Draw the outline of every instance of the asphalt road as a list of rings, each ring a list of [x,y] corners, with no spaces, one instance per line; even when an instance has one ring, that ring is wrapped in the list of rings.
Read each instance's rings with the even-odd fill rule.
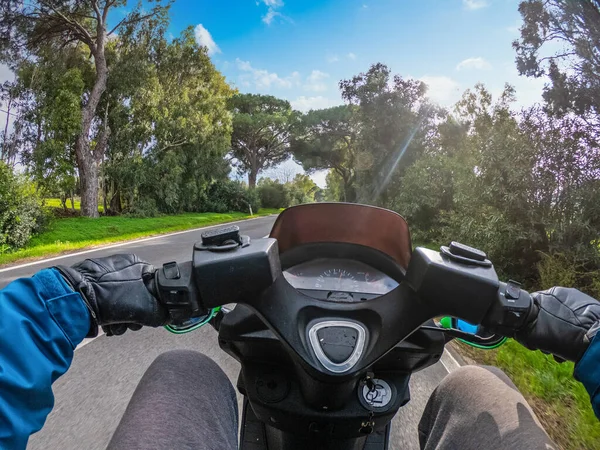
[[[71,369],[54,384],[55,406],[43,429],[30,438],[28,449],[61,450],[78,449],[97,450],[104,449],[119,421],[138,382],[149,365],[158,355],[171,349],[192,349],[202,352],[217,361],[235,385],[240,365],[218,348],[216,331],[207,326],[189,334],[173,335],[162,329],[143,329],[137,332],[128,332],[118,338],[102,336],[77,349]],[[191,231],[132,243],[111,248],[99,249],[84,255],[67,256],[60,259],[0,271],[0,288],[16,278],[30,275],[43,268],[57,264],[71,264],[89,256],[99,257],[122,252],[134,252],[144,259],[156,265],[172,260],[183,261],[191,257],[192,244],[200,239],[201,231]],[[399,411],[393,422],[391,441],[393,449],[413,450],[418,449],[417,424],[430,394],[448,372],[443,364],[439,363],[413,375],[410,385],[411,393],[411,402]],[[240,230],[252,238],[258,238],[268,234],[274,221],[274,216],[239,222]]]

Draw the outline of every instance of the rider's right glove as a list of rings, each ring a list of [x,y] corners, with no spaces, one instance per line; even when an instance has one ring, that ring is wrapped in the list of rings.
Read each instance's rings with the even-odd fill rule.
[[[159,295],[156,288],[156,271],[154,267],[131,254],[120,254],[102,258],[88,259],[70,267],[62,266],[55,267],[75,291],[80,293],[90,312],[92,322],[88,336],[96,336],[98,325],[102,326],[107,335],[119,335],[124,333],[127,329],[138,330],[143,326],[157,327],[168,323],[168,312],[158,299]]]
[[[554,287],[545,291],[532,293],[533,303],[532,319],[526,328],[517,332],[514,338],[526,347],[533,350],[537,349],[554,355],[563,359],[578,362],[585,352],[600,328],[600,302],[576,289],[560,287]]]

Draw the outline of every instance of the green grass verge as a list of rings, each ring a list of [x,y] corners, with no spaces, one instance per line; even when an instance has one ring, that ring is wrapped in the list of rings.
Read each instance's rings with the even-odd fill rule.
[[[78,249],[161,234],[223,223],[255,217],[280,213],[278,209],[262,209],[253,216],[243,213],[236,212],[223,214],[213,213],[192,213],[152,218],[104,217],[93,219],[82,217],[65,218],[53,220],[45,231],[33,237],[26,247],[11,253],[0,254],[0,265],[11,263],[24,259],[47,257]]]
[[[591,407],[589,397],[583,385],[573,378],[573,363],[557,363],[552,356],[536,351],[531,351],[510,339],[506,344],[495,350],[479,350],[461,343],[457,343],[460,352],[480,363],[499,367],[509,376],[534,409],[545,429],[557,444],[566,450],[600,449],[600,426]]]

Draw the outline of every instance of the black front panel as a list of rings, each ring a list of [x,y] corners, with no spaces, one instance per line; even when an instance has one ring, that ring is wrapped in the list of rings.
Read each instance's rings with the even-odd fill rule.
[[[320,381],[311,376],[297,360],[291,357],[281,342],[248,307],[239,304],[233,311],[225,316],[219,329],[219,342],[222,348],[243,364],[237,388],[247,397],[257,418],[271,426],[293,435],[305,436],[327,430],[328,439],[358,438],[362,436],[361,426],[370,414],[359,398],[359,390],[367,370],[357,373],[354,377],[335,383]],[[387,408],[374,414],[375,427],[380,430],[391,420],[399,408],[409,400],[408,383],[412,372],[420,370],[437,362],[443,350],[444,342],[443,334],[420,330],[395,347],[368,370],[394,387],[394,398]],[[343,359],[342,351],[334,348],[339,345],[342,349],[350,345],[355,330],[347,330],[340,335],[332,330],[323,329],[321,336],[331,348],[332,358]]]

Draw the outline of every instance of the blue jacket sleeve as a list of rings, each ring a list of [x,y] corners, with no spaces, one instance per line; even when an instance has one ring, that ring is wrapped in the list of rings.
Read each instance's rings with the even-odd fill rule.
[[[24,449],[31,434],[41,429],[54,404],[51,384],[69,368],[76,347],[86,335],[90,326],[89,314],[79,294],[74,292],[55,269],[46,269],[29,278],[15,280],[0,291],[0,449]]]
[[[575,378],[583,384],[589,394],[596,417],[600,419],[600,331],[592,341],[580,361],[576,365],[574,373]]]

